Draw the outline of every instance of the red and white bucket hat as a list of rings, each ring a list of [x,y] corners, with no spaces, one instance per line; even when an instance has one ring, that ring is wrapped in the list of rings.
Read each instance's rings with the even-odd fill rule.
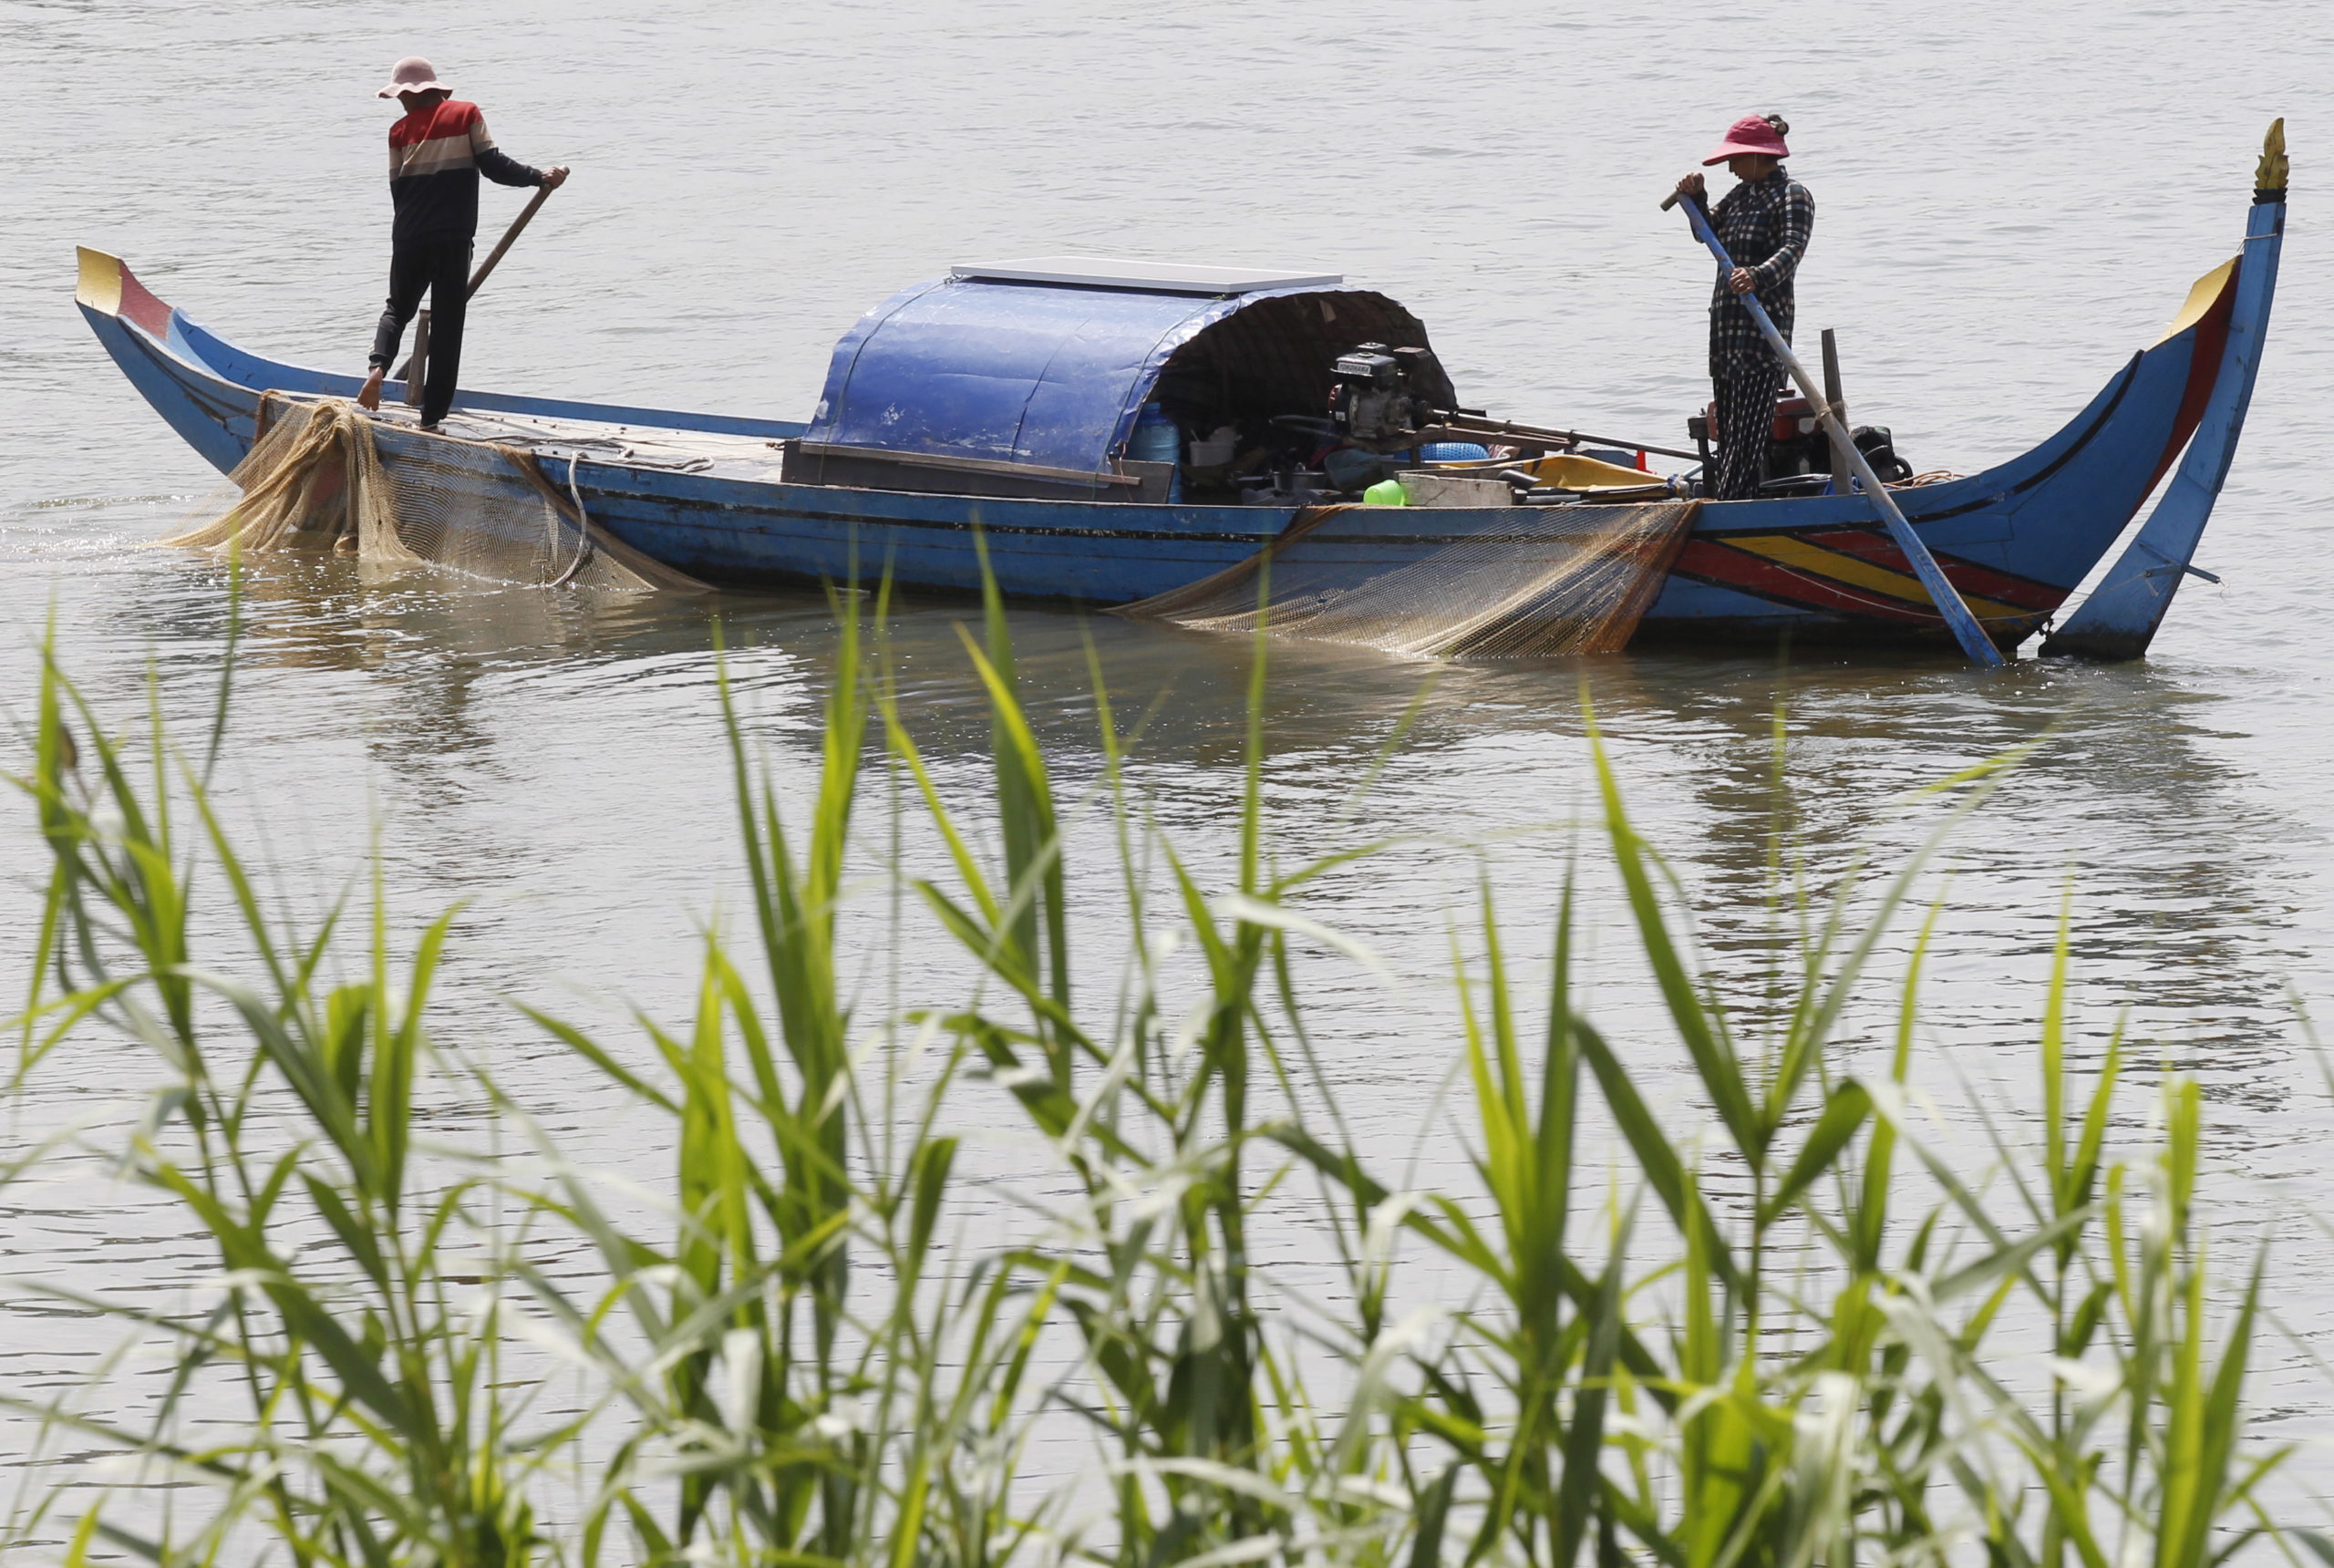
[[[1790,156],[1783,135],[1766,117],[1750,114],[1736,121],[1712,153],[1702,160],[1705,166],[1716,165],[1737,156],[1761,155],[1782,159]]]
[[[437,80],[434,67],[423,57],[408,57],[399,60],[393,68],[390,82],[379,90],[377,97],[388,99],[408,92],[452,91],[448,85]]]

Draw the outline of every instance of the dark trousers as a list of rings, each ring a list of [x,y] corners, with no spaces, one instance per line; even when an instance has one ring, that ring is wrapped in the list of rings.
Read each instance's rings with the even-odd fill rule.
[[[1785,377],[1781,366],[1762,358],[1747,356],[1728,366],[1732,374],[1714,380],[1718,472],[1710,493],[1718,500],[1755,499],[1763,480],[1778,394]]]
[[[429,356],[420,415],[423,424],[435,424],[449,410],[458,383],[472,244],[470,236],[429,236],[397,244],[393,249],[388,299],[377,328],[369,365],[386,369],[394,364],[405,329],[419,306],[425,291],[430,295],[431,314]]]

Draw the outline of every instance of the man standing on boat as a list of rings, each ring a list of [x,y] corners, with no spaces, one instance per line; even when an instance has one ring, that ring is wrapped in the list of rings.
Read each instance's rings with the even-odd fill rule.
[[[1692,172],[1678,181],[1678,193],[1702,208],[1736,267],[1719,277],[1711,305],[1709,369],[1714,389],[1718,473],[1705,478],[1707,494],[1718,500],[1752,499],[1760,493],[1777,395],[1787,375],[1741,300],[1755,294],[1786,342],[1791,338],[1795,311],[1794,275],[1812,232],[1813,198],[1782,168],[1789,126],[1781,117],[1752,115],[1737,121],[1703,165],[1725,162],[1740,182],[1711,211],[1707,203],[1704,175]]]
[[[379,319],[359,404],[369,410],[378,408],[384,378],[426,289],[431,299],[430,337],[420,416],[422,428],[432,429],[449,409],[457,387],[480,174],[508,186],[557,188],[569,174],[563,166],[538,171],[498,150],[476,105],[455,100],[426,58],[410,57],[398,62],[379,98],[398,98],[407,113],[389,130],[390,186],[394,207],[390,285],[387,307]]]

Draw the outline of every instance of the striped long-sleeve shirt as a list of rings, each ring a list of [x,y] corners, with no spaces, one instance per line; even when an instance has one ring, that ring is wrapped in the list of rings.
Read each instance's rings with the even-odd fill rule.
[[[477,228],[480,174],[510,186],[541,186],[543,177],[540,170],[519,162],[498,150],[476,105],[447,98],[404,116],[389,130],[390,186],[395,208],[393,244],[429,238],[470,237]]]
[[[1753,273],[1757,297],[1787,341],[1792,335],[1795,316],[1794,276],[1812,236],[1815,206],[1811,193],[1778,166],[1765,180],[1740,182],[1721,200],[1710,215],[1713,229],[1736,264]],[[1763,337],[1721,271],[1717,280],[1711,307],[1710,371],[1714,378],[1730,374],[1746,360],[1774,361]]]

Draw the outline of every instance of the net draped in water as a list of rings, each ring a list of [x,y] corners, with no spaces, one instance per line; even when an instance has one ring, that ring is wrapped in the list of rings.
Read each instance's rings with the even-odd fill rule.
[[[1212,631],[1271,633],[1417,655],[1520,657],[1616,652],[1629,641],[1692,527],[1699,501],[1637,505],[1420,510],[1337,506],[1304,512],[1255,556],[1195,583],[1119,608],[1117,614]]]
[[[370,419],[348,400],[296,399],[268,392],[260,409],[261,436],[217,495],[204,499],[184,529],[160,543],[218,550],[235,543],[246,554],[327,550],[391,565],[432,564],[494,583],[622,591],[704,591],[704,584],[625,545],[588,518],[570,480],[565,490],[532,451],[491,442],[402,432],[386,464]]]

